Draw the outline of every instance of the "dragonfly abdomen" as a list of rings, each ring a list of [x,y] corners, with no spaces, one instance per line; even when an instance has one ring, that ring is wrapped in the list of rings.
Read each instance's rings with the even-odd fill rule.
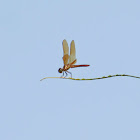
[[[87,67],[91,65],[71,65],[71,68],[82,67]]]

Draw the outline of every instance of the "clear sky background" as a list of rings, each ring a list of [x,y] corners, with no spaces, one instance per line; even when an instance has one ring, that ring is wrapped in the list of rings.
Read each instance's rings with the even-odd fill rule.
[[[0,106],[0,139],[3,140],[133,140],[140,140],[140,79],[125,77],[118,77],[107,79],[91,81],[78,81],[59,79],[48,79],[41,82],[41,78],[49,76],[59,77],[58,68],[63,67],[62,54],[63,56],[62,43],[64,38],[70,45],[71,40],[75,40],[77,60],[77,64],[90,64],[90,67],[84,68],[71,69],[74,78],[89,78],[100,77],[115,74],[127,74],[140,76],[140,0],[85,0],[73,0],[69,1],[63,0],[5,0],[0,2],[0,57],[1,71]]]

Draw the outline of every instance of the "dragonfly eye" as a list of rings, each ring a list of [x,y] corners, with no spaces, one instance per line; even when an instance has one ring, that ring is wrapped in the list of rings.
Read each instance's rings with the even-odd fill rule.
[[[58,71],[60,73],[64,72],[63,71],[62,68],[59,68]]]

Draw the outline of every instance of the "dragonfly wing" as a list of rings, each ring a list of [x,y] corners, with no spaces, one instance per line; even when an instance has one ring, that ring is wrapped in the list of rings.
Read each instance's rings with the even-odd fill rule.
[[[72,40],[70,47],[70,54],[69,63],[71,63],[75,61],[74,65],[76,63],[75,59],[76,61],[76,53],[74,40]]]
[[[68,64],[69,56],[68,54],[67,54],[63,56],[63,59],[64,65]]]
[[[63,44],[63,59],[64,65],[68,64],[69,60],[69,49],[68,44],[66,40],[63,40],[62,46]]]

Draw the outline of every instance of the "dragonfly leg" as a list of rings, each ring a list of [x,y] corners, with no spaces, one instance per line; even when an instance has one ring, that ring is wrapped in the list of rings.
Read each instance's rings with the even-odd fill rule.
[[[66,71],[65,72],[66,76],[64,78],[68,76],[66,75],[68,75]]]
[[[64,71],[63,74],[61,77],[62,79],[64,76]]]
[[[68,71],[65,71],[71,74],[71,79],[72,77],[72,73]]]

